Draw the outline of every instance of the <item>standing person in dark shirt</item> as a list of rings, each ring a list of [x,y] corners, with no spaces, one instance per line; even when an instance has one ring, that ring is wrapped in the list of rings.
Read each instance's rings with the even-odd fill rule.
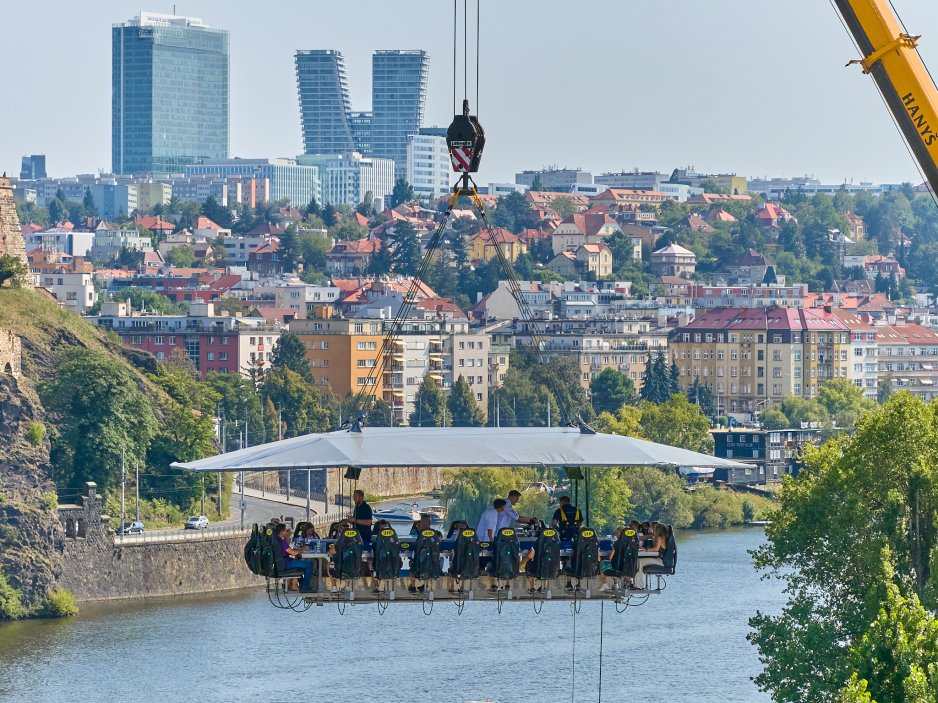
[[[571,505],[569,496],[564,495],[559,498],[559,508],[554,512],[551,523],[552,527],[558,530],[560,539],[565,540],[570,540],[574,538],[578,531],[582,523],[582,518],[580,512],[575,506]]]
[[[372,534],[373,512],[371,507],[365,500],[364,492],[360,489],[353,492],[353,501],[355,506],[352,518],[354,526],[358,529],[363,542],[368,545],[372,540]]]

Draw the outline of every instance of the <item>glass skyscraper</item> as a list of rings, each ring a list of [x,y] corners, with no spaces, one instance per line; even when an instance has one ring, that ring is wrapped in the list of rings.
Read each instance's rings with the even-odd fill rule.
[[[423,50],[387,50],[374,52],[372,66],[372,100],[371,145],[373,155],[394,160],[396,173],[401,176],[407,172],[407,145],[409,137],[418,133],[421,127],[424,112],[429,68],[429,55]]]
[[[208,27],[198,18],[142,12],[139,16],[112,27],[112,170],[119,174],[146,173],[181,173],[186,165],[205,159],[227,158],[229,146],[229,36],[227,31]]]
[[[298,50],[295,55],[295,62],[304,148],[305,154],[334,154],[350,152],[356,149],[356,141],[352,134],[349,90],[343,56],[340,52],[332,50]]]

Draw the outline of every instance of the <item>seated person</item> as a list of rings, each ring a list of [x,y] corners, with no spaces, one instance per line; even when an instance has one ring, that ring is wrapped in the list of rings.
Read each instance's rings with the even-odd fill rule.
[[[418,592],[423,593],[425,590],[425,582],[412,576],[407,577],[407,588],[410,593],[414,593]],[[423,513],[418,521],[413,525],[416,529],[415,534],[418,535],[425,530],[431,529],[431,515]],[[434,529],[438,539],[442,540],[442,533]]]
[[[660,523],[656,523],[653,537],[649,546],[643,546],[643,551],[658,551],[658,556],[651,557],[641,556],[638,560],[638,565],[634,581],[634,588],[637,590],[645,588],[647,583],[645,574],[643,570],[644,566],[650,564],[663,565],[663,560],[661,557],[667,548],[668,538],[668,529],[666,525]]]
[[[300,592],[311,592],[311,585],[313,570],[311,561],[294,558],[302,555],[303,549],[296,549],[290,546],[289,537],[289,530],[285,524],[280,523],[274,528],[274,533],[280,543],[281,554],[284,560],[287,569],[293,569],[298,568],[303,570],[304,574],[299,587]]]

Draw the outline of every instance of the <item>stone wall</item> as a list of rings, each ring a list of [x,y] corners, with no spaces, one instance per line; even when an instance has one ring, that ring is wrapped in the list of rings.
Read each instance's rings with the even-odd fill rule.
[[[96,494],[93,484],[89,484],[87,495],[82,497],[78,504],[60,506],[59,513],[62,525],[55,543],[56,549],[62,556],[62,566],[57,578],[57,585],[69,589],[79,601],[87,601],[177,595],[240,588],[263,584],[264,580],[248,570],[243,558],[243,548],[248,535],[210,532],[191,533],[184,536],[165,533],[145,533],[141,539],[133,536],[117,541],[107,525],[107,517],[101,514],[101,499]],[[149,539],[167,539],[176,541],[142,541]]]
[[[441,487],[440,469],[427,467],[363,468],[357,486],[368,493],[381,497],[418,495],[427,493]],[[262,487],[269,491],[285,493],[287,485],[287,473],[291,473],[290,482],[291,495],[305,495],[307,480],[306,470],[295,470],[291,472],[283,471],[258,472],[245,475],[245,485],[260,491]],[[334,503],[336,495],[348,495],[348,481],[343,479],[345,468],[327,470],[318,469],[311,471],[310,484],[313,499]]]
[[[259,586],[264,583],[263,578],[254,575],[248,570],[243,558],[243,548],[248,535],[216,535],[203,533],[198,540],[182,540],[178,542],[150,542],[119,544],[82,539],[66,540],[62,572],[56,584],[70,590],[79,601],[88,601],[178,595]]]
[[[21,342],[18,336],[9,331],[0,329],[0,374],[12,375],[18,379],[21,375],[21,365],[22,359]]]
[[[12,181],[4,174],[0,179],[0,255],[8,255],[20,257],[23,262],[27,263],[25,244],[22,234],[13,194]]]

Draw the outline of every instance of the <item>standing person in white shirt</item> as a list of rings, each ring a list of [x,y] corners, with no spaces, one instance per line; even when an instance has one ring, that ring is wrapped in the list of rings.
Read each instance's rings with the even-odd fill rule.
[[[499,516],[498,523],[495,532],[505,527],[509,527],[516,521],[525,524],[530,523],[533,518],[520,516],[516,511],[514,505],[520,500],[521,494],[518,490],[513,490],[509,492],[503,512]]]
[[[508,502],[503,499],[495,499],[492,507],[486,510],[482,515],[479,521],[476,532],[478,539],[482,542],[493,542],[499,528],[499,523]]]
[[[485,511],[482,515],[479,521],[476,532],[478,538],[480,542],[491,544],[494,540],[499,528],[500,521],[505,509],[508,504],[506,500],[499,498],[493,501],[493,506]],[[488,573],[487,568],[491,561],[492,556],[481,556],[479,561],[481,573],[480,582],[485,586],[485,575]]]

